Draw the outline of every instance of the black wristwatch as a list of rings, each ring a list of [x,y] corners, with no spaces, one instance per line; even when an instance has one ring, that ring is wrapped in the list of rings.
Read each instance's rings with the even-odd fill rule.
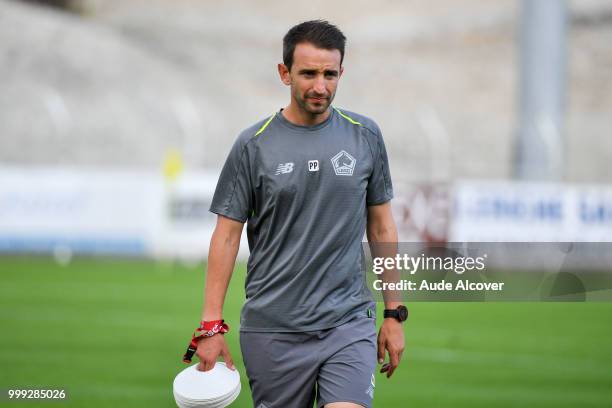
[[[384,318],[394,318],[400,322],[404,322],[408,317],[408,310],[405,306],[401,305],[394,309],[385,309],[384,312]]]

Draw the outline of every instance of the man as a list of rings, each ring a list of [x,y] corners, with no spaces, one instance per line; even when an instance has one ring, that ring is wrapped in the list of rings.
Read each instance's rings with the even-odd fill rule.
[[[339,408],[370,407],[373,399],[376,359],[382,364],[387,350],[390,360],[382,369],[390,377],[398,365],[404,346],[402,323],[406,311],[398,302],[386,301],[386,315],[376,342],[374,302],[365,282],[361,241],[365,231],[370,243],[398,241],[389,203],[393,194],[385,148],[379,128],[368,118],[331,106],[343,68],[345,37],[336,27],[324,21],[309,21],[293,27],[284,37],[283,62],[277,66],[281,81],[291,89],[291,100],[287,107],[243,131],[235,143],[223,168],[210,210],[219,215],[210,245],[202,323],[194,338],[201,371],[211,369],[219,355],[233,369],[232,359],[223,335],[229,327],[222,321],[222,308],[238,249],[243,223],[247,223],[250,252],[246,282],[246,299],[241,314],[240,343],[255,406],[259,408],[311,407],[316,398],[318,407]]]

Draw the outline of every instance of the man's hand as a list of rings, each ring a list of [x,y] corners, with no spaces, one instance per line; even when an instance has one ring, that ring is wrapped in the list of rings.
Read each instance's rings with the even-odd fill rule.
[[[199,340],[197,346],[196,354],[200,360],[197,369],[201,371],[209,371],[215,366],[218,356],[222,356],[228,368],[235,370],[235,369],[231,355],[223,334],[216,334],[210,337],[204,337]]]
[[[382,373],[386,372],[389,379],[398,366],[404,350],[405,344],[402,323],[393,318],[385,318],[380,328],[378,336],[378,360],[379,364],[383,364],[385,357],[385,350],[387,350],[389,355],[389,363],[383,365],[380,371]]]

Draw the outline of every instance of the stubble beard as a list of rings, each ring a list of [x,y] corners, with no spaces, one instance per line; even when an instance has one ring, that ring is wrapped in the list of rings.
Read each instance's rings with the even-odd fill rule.
[[[295,98],[299,105],[302,110],[309,113],[309,114],[316,115],[324,114],[328,109],[332,102],[334,97],[333,93],[330,96],[318,103],[315,103],[311,100],[307,99],[306,95],[302,96],[300,95]]]

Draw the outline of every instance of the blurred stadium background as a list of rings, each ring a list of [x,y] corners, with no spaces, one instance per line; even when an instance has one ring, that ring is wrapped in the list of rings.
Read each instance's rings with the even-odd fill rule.
[[[605,0],[466,0],[355,2],[323,2],[153,0],[107,1],[98,0],[0,1],[0,324],[0,387],[66,387],[71,406],[172,406],[171,381],[181,367],[180,357],[200,312],[206,253],[215,218],[207,211],[219,170],[237,133],[287,104],[287,89],[278,82],[275,65],[281,60],[281,38],[293,23],[323,17],[339,25],[348,37],[346,69],[334,104],[373,117],[384,131],[397,196],[393,203],[402,241],[612,241],[612,51],[612,3]],[[563,304],[417,303],[406,328],[407,346],[403,366],[390,382],[378,378],[376,404],[380,407],[454,407],[473,406],[604,407],[612,400],[610,303]],[[244,263],[239,264],[231,285],[225,316],[236,323],[243,298]],[[235,330],[229,335],[233,353],[243,374]],[[236,407],[251,406],[246,381]],[[242,244],[241,259],[249,252]]]

